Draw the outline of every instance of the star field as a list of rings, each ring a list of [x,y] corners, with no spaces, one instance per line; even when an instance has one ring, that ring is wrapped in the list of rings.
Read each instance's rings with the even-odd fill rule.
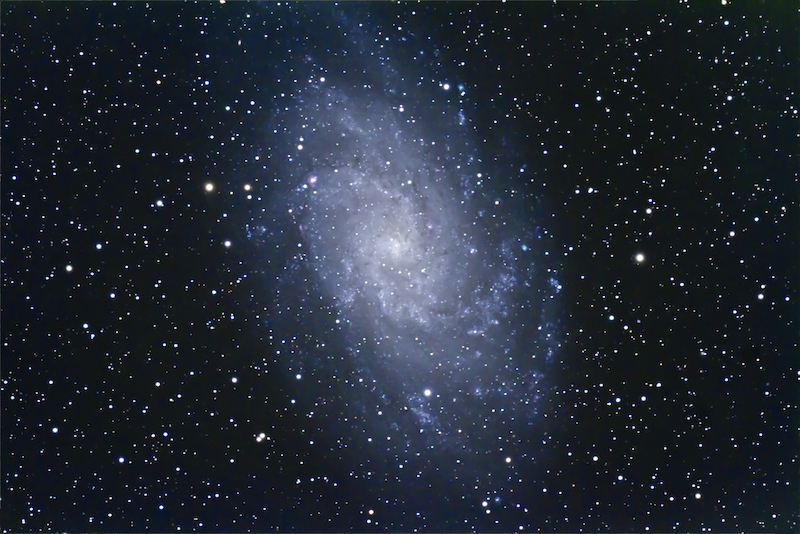
[[[797,277],[798,14],[783,4],[757,5],[724,0],[712,3],[202,3],[2,3],[2,13],[2,318],[2,509],[2,531],[463,532],[791,532],[799,527]]]

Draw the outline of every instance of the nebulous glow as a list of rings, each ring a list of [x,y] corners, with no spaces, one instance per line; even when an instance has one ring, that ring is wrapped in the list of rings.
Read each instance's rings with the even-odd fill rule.
[[[429,329],[442,323],[443,318],[454,314],[463,305],[458,289],[466,283],[469,266],[461,253],[465,247],[458,239],[458,211],[441,198],[434,184],[426,184],[421,188],[408,185],[403,171],[397,177],[387,172],[379,176],[349,168],[319,171],[320,187],[310,195],[304,225],[305,235],[325,288],[348,313],[380,318],[387,327]]]
[[[357,376],[365,390],[352,390],[348,405],[399,406],[403,411],[389,410],[396,417],[408,413],[431,440],[468,439],[461,416],[507,418],[525,425],[537,412],[542,369],[553,344],[546,306],[559,286],[536,262],[535,232],[528,217],[514,212],[514,200],[486,186],[487,177],[460,109],[425,110],[436,120],[407,120],[415,111],[384,94],[323,88],[308,91],[280,119],[286,130],[286,151],[294,154],[276,169],[288,187],[276,195],[274,212],[286,215],[270,234],[278,240],[266,250],[293,250],[281,272],[274,308],[283,330],[318,339],[319,352],[282,346],[288,368],[322,373],[322,364],[332,376]],[[511,395],[516,402],[501,415],[491,414],[491,399],[507,399]],[[303,138],[303,152],[297,153],[291,140]],[[315,303],[329,303],[327,310],[314,310]],[[345,347],[332,354],[330,345]],[[448,398],[448,407],[434,404]]]
[[[509,304],[506,299],[518,279],[509,243],[484,244],[483,226],[475,223],[482,200],[465,198],[457,170],[462,165],[470,174],[468,144],[462,141],[459,153],[447,158],[435,153],[434,143],[428,145],[418,131],[402,124],[397,113],[380,101],[361,101],[332,92],[324,92],[319,107],[325,110],[325,137],[314,146],[326,147],[335,140],[333,156],[307,173],[315,178],[315,187],[303,189],[302,204],[297,208],[302,235],[308,246],[310,262],[324,293],[335,302],[339,313],[348,321],[350,344],[371,340],[378,357],[389,362],[390,373],[419,378],[447,371],[449,378],[467,382],[470,366],[465,363],[486,352],[501,353],[511,337],[506,330]],[[457,146],[458,136],[453,135],[451,144]],[[477,251],[494,249],[485,255]]]

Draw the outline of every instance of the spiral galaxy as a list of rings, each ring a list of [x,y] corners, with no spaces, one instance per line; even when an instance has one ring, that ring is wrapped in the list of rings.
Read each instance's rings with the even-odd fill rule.
[[[409,361],[424,369],[440,357],[445,348],[437,345],[455,340],[460,327],[483,329],[485,320],[474,315],[469,308],[470,287],[475,281],[477,250],[468,226],[464,203],[453,197],[444,172],[423,160],[423,145],[403,140],[397,120],[388,113],[356,115],[349,106],[343,105],[332,129],[336,139],[345,139],[357,157],[352,164],[317,168],[310,174],[301,229],[309,247],[312,264],[324,290],[336,303],[339,310],[357,332],[381,341],[383,356]]]
[[[333,358],[337,372],[345,368],[369,382],[369,391],[357,395],[359,404],[380,406],[391,403],[415,415],[409,424],[434,430],[440,445],[451,437],[468,438],[475,430],[466,418],[491,413],[493,403],[513,397],[514,402],[492,418],[510,418],[526,425],[537,415],[546,363],[555,343],[547,314],[558,284],[545,267],[536,263],[536,236],[518,201],[486,183],[486,174],[461,108],[448,106],[435,110],[436,120],[413,116],[390,95],[314,85],[279,120],[296,144],[284,146],[292,153],[279,167],[285,189],[275,197],[274,211],[285,218],[274,248],[296,251],[285,258],[274,310],[295,310],[299,292],[305,294],[306,308],[322,301],[335,321],[331,335],[342,349],[335,357],[324,351],[290,351],[288,368],[320,371]],[[285,313],[300,331],[315,318],[312,313]]]
[[[265,367],[285,367],[289,381],[331,428],[357,452],[360,434],[398,435],[407,450],[458,450],[481,454],[497,431],[526,430],[540,417],[547,397],[549,366],[559,343],[555,308],[560,287],[557,273],[545,249],[539,199],[517,185],[534,177],[509,154],[488,153],[468,84],[458,80],[424,83],[425,67],[388,59],[359,26],[338,42],[348,62],[338,77],[307,55],[305,71],[288,73],[299,85],[285,104],[275,108],[266,130],[269,194],[260,229],[249,232],[264,253],[272,298],[265,308],[274,354],[265,358]],[[395,49],[398,59],[406,48]]]

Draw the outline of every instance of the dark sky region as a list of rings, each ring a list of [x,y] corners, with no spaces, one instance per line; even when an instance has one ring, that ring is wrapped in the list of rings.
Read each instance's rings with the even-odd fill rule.
[[[798,390],[798,12],[793,2],[703,2],[316,3],[312,2],[2,2],[1,23],[2,402],[2,532],[795,532],[800,528]]]

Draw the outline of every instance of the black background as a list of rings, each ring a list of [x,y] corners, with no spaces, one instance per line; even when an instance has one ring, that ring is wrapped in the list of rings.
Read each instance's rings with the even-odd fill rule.
[[[798,523],[797,319],[797,13],[786,3],[721,3],[341,3],[2,3],[2,526],[5,531],[507,531],[795,531]],[[374,55],[388,38],[389,63],[400,77],[421,75],[426,95],[439,83],[466,84],[473,131],[498,190],[517,188],[536,218],[562,285],[555,316],[561,343],[550,365],[540,419],[515,446],[533,463],[498,472],[491,461],[470,456],[477,481],[441,473],[419,484],[411,469],[450,470],[440,455],[410,458],[405,474],[393,469],[402,457],[340,446],[365,430],[356,421],[315,422],[313,401],[288,373],[274,350],[293,333],[270,330],[264,319],[281,265],[246,230],[264,220],[274,192],[275,125],[322,63],[332,79],[357,83],[370,76],[343,49]],[[331,401],[348,405],[347,387],[333,391]],[[407,100],[420,110],[427,104],[409,94]]]

